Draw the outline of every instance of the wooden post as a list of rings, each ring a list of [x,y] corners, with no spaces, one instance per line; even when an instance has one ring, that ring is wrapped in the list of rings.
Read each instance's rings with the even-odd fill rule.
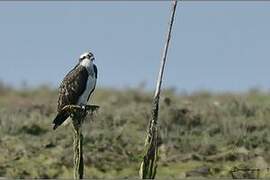
[[[172,26],[174,21],[175,13],[177,5],[177,0],[175,0],[172,5],[172,12],[171,14],[167,37],[162,57],[160,69],[157,82],[156,89],[154,96],[152,107],[151,117],[148,128],[148,132],[145,143],[145,151],[142,163],[140,169],[139,174],[142,179],[154,179],[156,174],[157,167],[158,151],[157,141],[158,137],[158,133],[157,124],[159,107],[159,103],[161,87],[165,64],[167,56],[168,48],[171,37]]]
[[[93,112],[100,108],[98,107],[100,106],[92,105],[86,105],[85,108],[80,107],[82,106],[74,105],[70,105],[63,107],[66,108],[71,115],[72,121],[73,130],[74,136],[74,148],[74,179],[83,179],[84,171],[83,152],[83,142],[82,127],[82,123],[84,120],[88,112]]]
[[[83,153],[83,145],[82,147],[83,141],[82,129],[81,125],[82,119],[73,117],[72,120],[74,136],[74,156],[74,179],[81,179],[83,178],[84,170]]]

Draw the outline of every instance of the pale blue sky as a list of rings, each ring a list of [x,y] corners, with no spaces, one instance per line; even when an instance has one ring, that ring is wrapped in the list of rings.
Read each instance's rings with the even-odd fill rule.
[[[131,2],[120,1],[112,2],[35,2],[0,2],[0,79],[5,82],[14,86],[19,86],[22,81],[27,81],[28,85],[35,86],[46,83],[56,88],[64,76],[77,62],[79,55],[85,51],[91,49],[95,55],[99,72],[98,87],[107,86],[116,88],[131,87],[137,86],[140,82],[145,81],[148,89],[154,88],[159,67],[161,52],[163,47],[168,24],[171,2],[167,1]],[[244,91],[250,88],[255,87],[270,89],[270,2],[213,2],[179,2],[165,72],[164,87],[175,87],[180,90],[192,91],[202,89],[206,89],[214,91]]]

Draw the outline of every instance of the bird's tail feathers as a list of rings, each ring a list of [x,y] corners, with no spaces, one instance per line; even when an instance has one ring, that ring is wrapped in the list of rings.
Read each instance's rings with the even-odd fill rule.
[[[64,122],[69,116],[70,115],[68,111],[63,110],[59,112],[53,121],[54,126],[53,127],[54,130]]]

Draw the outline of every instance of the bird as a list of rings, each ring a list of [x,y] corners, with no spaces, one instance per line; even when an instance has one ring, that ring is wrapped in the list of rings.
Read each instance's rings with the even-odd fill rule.
[[[68,105],[79,105],[84,109],[91,95],[94,91],[96,86],[97,76],[97,66],[93,62],[95,58],[92,52],[89,51],[82,54],[79,58],[79,60],[75,67],[65,76],[60,85],[57,106],[57,114],[53,122],[53,128],[54,130],[62,124],[66,120],[67,120],[70,115],[70,113],[63,108]]]

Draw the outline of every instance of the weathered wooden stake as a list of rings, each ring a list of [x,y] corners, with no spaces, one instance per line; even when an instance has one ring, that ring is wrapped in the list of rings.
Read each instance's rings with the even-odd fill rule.
[[[100,106],[92,105],[86,105],[85,108],[80,107],[82,106],[74,105],[67,105],[69,106],[65,106],[71,114],[73,130],[74,134],[74,179],[83,179],[84,170],[83,153],[83,142],[82,127],[82,123],[88,112],[88,111],[92,112],[98,109],[99,107]]]
[[[155,177],[157,168],[158,150],[157,142],[158,136],[157,121],[158,117],[159,103],[160,94],[162,81],[164,69],[167,56],[168,48],[171,36],[172,27],[174,20],[175,13],[177,4],[177,0],[175,0],[173,3],[171,16],[170,18],[170,22],[168,30],[167,38],[164,49],[161,61],[161,65],[158,77],[155,94],[154,97],[152,107],[151,117],[148,128],[148,132],[145,143],[145,151],[142,163],[140,169],[139,174],[142,179],[154,179]]]
[[[74,172],[74,179],[82,179],[83,177],[84,171],[83,154],[83,145],[82,147],[83,142],[83,138],[81,125],[76,124],[76,122],[80,122],[81,120],[82,119],[73,118],[72,121],[73,125],[74,137]]]

